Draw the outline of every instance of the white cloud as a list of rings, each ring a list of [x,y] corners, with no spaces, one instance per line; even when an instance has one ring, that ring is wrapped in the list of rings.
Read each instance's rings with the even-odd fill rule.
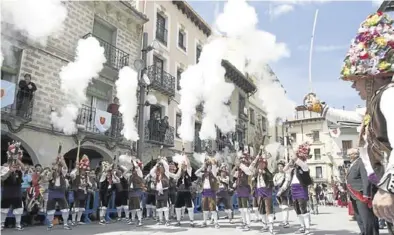
[[[271,6],[270,4],[269,13],[269,14],[271,18],[275,18],[288,13],[294,10],[294,6],[289,4],[281,4],[283,5]]]
[[[318,46],[314,46],[313,51],[320,52],[327,52],[340,51],[348,49],[351,46],[349,45],[316,45]],[[298,50],[307,51],[309,51],[310,47],[309,45],[301,45],[297,47]]]

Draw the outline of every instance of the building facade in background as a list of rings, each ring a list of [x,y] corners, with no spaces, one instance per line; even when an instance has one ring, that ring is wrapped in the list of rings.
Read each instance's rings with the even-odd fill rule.
[[[16,85],[14,103],[1,109],[2,133],[2,155],[4,157],[8,142],[13,139],[21,142],[25,152],[24,158],[27,163],[34,164],[40,163],[44,166],[49,166],[57,156],[58,144],[62,143],[62,152],[71,166],[75,159],[78,139],[80,139],[82,144],[81,154],[87,154],[91,159],[92,166],[100,160],[112,160],[114,154],[130,150],[130,143],[125,142],[120,133],[122,121],[120,117],[116,117],[116,126],[108,132],[100,133],[96,127],[97,115],[102,111],[106,112],[109,105],[113,102],[115,95],[115,82],[118,78],[119,69],[125,66],[133,66],[134,61],[140,57],[140,53],[142,34],[142,25],[147,22],[148,18],[137,10],[130,2],[114,1],[68,1],[63,3],[68,11],[68,16],[64,23],[65,28],[62,34],[48,39],[46,46],[31,44],[21,35],[7,30],[7,25],[2,22],[2,39],[12,44],[12,53],[5,55],[5,61],[1,70],[1,78]],[[74,60],[78,40],[91,36],[96,37],[105,50],[106,64],[99,77],[90,84],[86,91],[87,101],[79,111],[78,123],[86,129],[73,136],[67,136],[53,129],[50,119],[51,111],[59,111],[67,102],[66,98],[60,88],[59,73],[62,67]],[[34,93],[25,95],[18,87],[25,74],[30,74],[37,89]]]

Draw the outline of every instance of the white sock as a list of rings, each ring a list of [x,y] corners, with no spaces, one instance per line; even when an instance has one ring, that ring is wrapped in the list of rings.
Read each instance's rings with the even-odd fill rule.
[[[274,221],[274,215],[273,214],[269,214],[268,216],[267,214],[268,220],[268,225],[270,229],[273,229]]]
[[[244,208],[240,208],[240,212],[242,220],[242,223],[245,224],[246,224],[246,217],[245,213]]]
[[[289,212],[288,208],[284,208],[282,212],[283,219],[283,223],[288,223],[289,219]]]
[[[305,227],[305,222],[303,216],[304,215],[298,215],[298,217],[301,227],[305,228],[303,227]]]
[[[100,220],[105,220],[106,212],[106,208],[101,208],[100,211]]]
[[[74,211],[73,211],[71,216],[72,218],[72,222],[76,222],[77,213]]]
[[[308,213],[303,215],[304,219],[305,229],[308,229],[309,231],[310,227],[310,214]]]
[[[122,216],[122,207],[117,207],[116,210],[117,208],[117,212],[118,218],[121,218]]]
[[[164,210],[164,214],[166,222],[170,221],[169,220],[169,212],[168,208],[165,208]]]
[[[267,218],[266,214],[263,214],[262,216],[261,214],[262,222],[264,225],[265,228],[267,225]]]
[[[194,221],[194,208],[187,208],[190,221]]]
[[[15,214],[15,220],[16,226],[19,226],[20,228],[21,224],[21,219],[22,215],[18,214]]]
[[[175,216],[176,215],[175,212],[175,206],[174,205],[170,205],[169,212],[169,213],[171,216]]]
[[[227,215],[230,221],[232,219],[232,215],[231,210],[226,210]]]
[[[203,211],[203,223],[207,223],[208,215],[209,212],[207,211]]]
[[[131,210],[131,221],[135,221],[135,219],[137,211],[135,210]]]
[[[163,222],[163,214],[162,210],[158,209],[157,211],[160,223],[161,222]]]
[[[259,211],[257,207],[255,207],[253,208],[254,214],[254,220],[259,221],[260,221],[261,216],[260,215]]]
[[[245,209],[245,214],[246,224],[249,225],[250,225],[250,213],[248,209],[247,208],[243,208]]]
[[[129,207],[127,206],[123,206],[123,209],[125,213],[125,217],[126,219],[130,219],[130,214]]]
[[[142,220],[142,210],[138,210],[137,213],[138,220],[141,222]]]
[[[53,224],[54,216],[54,214],[47,214],[47,219],[51,226]]]
[[[68,225],[68,221],[69,213],[68,211],[62,211],[63,225],[66,226]]]
[[[81,222],[82,214],[83,216],[84,211],[80,210],[79,212],[78,210],[77,217],[77,222]]]
[[[212,211],[211,214],[213,218],[214,223],[217,224],[218,222],[218,216],[217,211]]]
[[[181,215],[182,213],[181,212],[182,208],[175,208],[176,215],[178,223],[180,220],[181,222]]]

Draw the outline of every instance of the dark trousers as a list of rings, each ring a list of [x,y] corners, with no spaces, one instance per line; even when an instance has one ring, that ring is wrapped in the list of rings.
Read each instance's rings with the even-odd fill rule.
[[[386,222],[387,224],[389,235],[394,235],[394,228],[392,223]]]
[[[374,214],[372,208],[368,208],[367,204],[361,202],[361,201],[351,198],[351,202],[354,209],[354,212],[357,223],[360,229],[362,235],[379,235],[379,224],[378,219]]]

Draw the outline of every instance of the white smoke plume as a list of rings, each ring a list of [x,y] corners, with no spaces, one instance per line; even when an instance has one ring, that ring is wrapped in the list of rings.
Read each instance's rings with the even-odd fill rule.
[[[244,58],[244,62],[248,61],[247,71],[253,74],[259,75],[262,68],[265,64],[276,61],[283,57],[289,56],[289,52],[285,44],[276,42],[276,37],[272,34],[257,29],[258,17],[255,9],[244,0],[229,0],[224,7],[224,11],[216,19],[215,26],[225,37],[213,36],[207,44],[203,48],[198,65],[191,66],[182,74],[181,85],[181,99],[179,107],[182,112],[182,121],[179,131],[180,137],[185,141],[193,141],[194,137],[194,118],[196,106],[202,101],[204,101],[204,116],[200,133],[200,139],[216,139],[216,134],[215,125],[224,133],[234,131],[236,123],[235,117],[231,115],[229,107],[224,104],[228,101],[234,89],[233,84],[226,83],[224,75],[225,72],[221,65],[222,59],[225,59],[226,53],[229,47],[229,43],[235,40],[239,42],[236,50],[238,58]]]
[[[123,67],[119,72],[119,78],[116,82],[116,92],[119,99],[120,106],[119,109],[120,113],[122,113],[123,121],[124,126],[122,132],[123,136],[128,140],[133,141],[137,141],[139,138],[136,126],[135,119],[134,119],[137,113],[137,97],[138,77],[138,73],[134,70],[129,67]]]
[[[151,94],[149,94],[148,96],[147,94],[146,100],[149,104],[153,105],[157,104],[157,99],[155,95]]]
[[[258,89],[258,96],[261,101],[263,106],[267,113],[267,119],[270,126],[274,126],[278,118],[285,120],[293,115],[296,105],[296,103],[287,97],[284,89],[274,75],[270,72],[267,66],[261,68],[261,78],[263,79],[259,80]]]
[[[5,0],[1,2],[1,11],[2,31],[17,31],[26,36],[34,42],[44,45],[46,42],[48,37],[60,32],[63,28],[63,24],[67,16],[67,10],[60,0],[40,0],[39,2],[31,0]],[[6,56],[11,47],[6,47],[2,46],[2,53],[0,53],[0,62],[3,62],[3,57]],[[4,26],[3,22],[9,24]]]
[[[75,134],[77,130],[75,122],[78,116],[78,110],[86,100],[86,90],[89,84],[92,80],[92,78],[96,78],[99,76],[99,72],[103,69],[103,65],[106,61],[104,53],[104,49],[94,37],[90,37],[86,39],[80,39],[77,44],[75,61],[69,63],[61,69],[59,75],[61,82],[61,90],[66,94],[66,101],[71,102],[61,109],[60,114],[55,112],[51,112],[51,120],[55,129],[62,131],[67,135]]]

